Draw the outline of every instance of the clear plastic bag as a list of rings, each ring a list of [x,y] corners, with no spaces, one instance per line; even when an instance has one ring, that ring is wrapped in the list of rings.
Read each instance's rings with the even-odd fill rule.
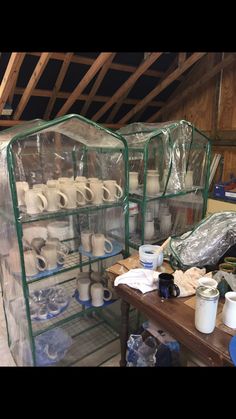
[[[132,367],[132,366],[147,367],[154,367],[156,363],[156,357],[155,357],[157,350],[157,344],[155,338],[150,336],[144,342],[141,335],[130,335],[127,345],[128,350],[127,353],[127,366]]]
[[[60,361],[65,355],[67,351],[73,342],[72,338],[61,328],[55,328],[44,333],[36,337],[35,341],[36,349],[36,360],[37,366],[45,366],[53,364]]]

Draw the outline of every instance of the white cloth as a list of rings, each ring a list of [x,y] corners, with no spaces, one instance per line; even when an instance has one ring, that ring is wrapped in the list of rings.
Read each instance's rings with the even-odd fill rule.
[[[137,268],[139,269],[132,269],[130,270],[126,273],[117,277],[114,282],[114,286],[118,286],[120,284],[125,284],[131,287],[139,290],[143,293],[149,292],[154,290],[158,288],[157,283],[159,276],[161,272],[157,272],[152,270],[145,269],[141,269]]]

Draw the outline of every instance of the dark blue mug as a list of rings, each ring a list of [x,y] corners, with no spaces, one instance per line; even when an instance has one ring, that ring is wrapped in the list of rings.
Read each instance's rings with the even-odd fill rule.
[[[174,276],[171,274],[165,273],[161,273],[159,276],[159,293],[160,297],[168,299],[169,298],[173,297],[177,297],[180,295],[180,291],[179,287],[175,284],[174,283]]]

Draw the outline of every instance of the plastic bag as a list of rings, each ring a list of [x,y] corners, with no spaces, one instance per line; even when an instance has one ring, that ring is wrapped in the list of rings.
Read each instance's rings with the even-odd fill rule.
[[[72,344],[73,340],[62,328],[55,328],[44,333],[36,337],[35,341],[36,351],[36,362],[38,366],[45,366],[53,364],[60,361],[65,355],[67,351]]]
[[[195,267],[213,266],[217,263],[223,254],[232,246],[236,243],[236,212],[219,212],[221,213],[216,213],[203,220],[190,232],[186,233],[179,237],[173,238],[170,243],[170,247],[174,261],[176,261],[178,266],[185,270],[190,267],[197,266]]]
[[[157,350],[157,344],[155,338],[149,336],[144,342],[141,335],[130,335],[127,345],[128,349],[127,354],[127,366],[154,367],[156,363],[156,357],[155,357]]]

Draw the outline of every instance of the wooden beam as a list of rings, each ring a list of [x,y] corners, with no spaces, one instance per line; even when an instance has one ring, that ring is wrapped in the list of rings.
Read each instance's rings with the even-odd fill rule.
[[[132,85],[127,91],[119,100],[115,105],[112,110],[106,121],[106,123],[112,123],[113,119],[114,121],[115,116],[119,110],[123,103],[125,103],[125,100],[129,94],[133,87]]]
[[[82,115],[86,115],[87,112],[90,105],[104,78],[107,73],[114,58],[116,54],[117,53],[113,53],[101,69],[97,77],[91,90],[89,94],[88,100],[86,101],[85,102],[82,109],[80,113]]]
[[[14,84],[15,78],[16,78],[20,67],[25,56],[25,53],[12,53],[11,55],[6,69],[0,86],[0,116],[11,91],[12,87]]]
[[[159,52],[160,53],[153,53],[145,60],[141,63],[133,74],[122,85],[114,94],[108,102],[104,104],[92,118],[95,121],[99,120],[109,108],[121,98],[136,82],[140,77],[146,70],[148,68],[163,54]]]
[[[130,65],[115,63],[116,62],[112,63],[110,68],[113,70],[121,71],[130,73],[134,73],[136,71],[136,67],[134,66],[130,66]],[[93,64],[94,60],[93,58],[86,57],[74,55],[71,61],[75,63],[80,64],[91,66]],[[144,74],[148,76],[149,76],[157,78],[161,77],[164,73],[162,71],[154,70],[147,70]],[[51,58],[63,61],[64,59],[65,54],[63,53],[53,53]],[[31,55],[38,56],[41,54],[37,52],[32,52],[28,54]]]
[[[53,91],[49,90],[39,89],[34,89],[31,95],[31,96],[50,97],[51,97]],[[95,97],[94,95],[93,101],[104,103],[108,101],[111,97],[107,96],[96,95]],[[71,92],[58,92],[58,98],[66,99],[70,96]],[[124,100],[124,103],[134,105],[138,103],[137,99],[128,98]],[[152,101],[149,105],[155,107],[159,107],[163,106],[164,102],[162,101]],[[22,88],[16,87],[15,92],[16,95],[23,95],[24,91],[24,88]],[[89,95],[87,94],[81,94],[78,100],[85,101],[88,99]]]
[[[0,119],[0,126],[5,127],[9,127],[21,124],[30,121],[24,120],[8,120]],[[115,125],[114,123],[108,124],[105,123],[100,125],[103,126],[110,128],[118,129],[124,125],[125,124],[116,123]]]
[[[180,52],[178,55],[178,67],[181,67],[186,60],[187,55],[186,53]]]
[[[64,114],[70,109],[74,102],[78,99],[80,95],[89,83],[97,73],[110,57],[113,53],[109,53],[105,52],[107,53],[100,53],[99,55],[92,65],[89,69],[84,76],[65,103],[61,108],[57,114],[57,116],[60,116]]]
[[[69,66],[72,58],[73,57],[73,53],[66,53],[64,59],[57,79],[49,101],[44,115],[44,119],[49,119],[51,113],[55,102],[59,91],[63,82]]]
[[[178,68],[169,75],[161,82],[146,96],[125,115],[119,122],[120,123],[126,123],[140,110],[154,98],[159,94],[183,73],[190,67],[204,56],[207,53],[193,53],[185,62],[182,66],[181,68]]]
[[[30,98],[32,92],[34,88],[38,82],[47,64],[50,57],[51,57],[52,53],[42,53],[40,58],[27,85],[19,103],[15,112],[13,116],[13,119],[19,119],[27,104]]]
[[[192,95],[192,93],[200,88],[207,82],[212,78],[218,74],[221,70],[234,62],[236,58],[236,54],[234,54],[229,56],[219,63],[213,67],[193,85],[189,86],[185,91],[166,105],[161,109],[155,113],[152,117],[147,120],[147,122],[151,122],[156,121],[159,116],[168,110],[175,108],[177,105],[188,97]]]

